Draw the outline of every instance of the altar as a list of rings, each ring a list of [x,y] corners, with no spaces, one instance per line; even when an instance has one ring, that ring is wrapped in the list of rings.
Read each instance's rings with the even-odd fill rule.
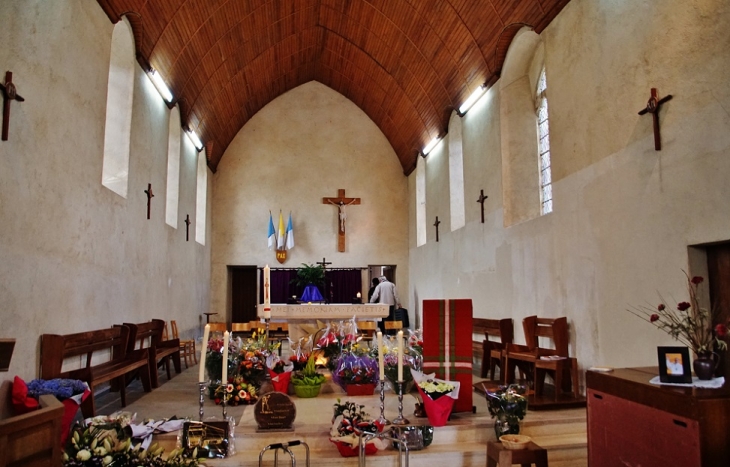
[[[296,305],[282,304],[271,304],[271,322],[289,322],[289,332],[291,341],[295,341],[307,334],[311,334],[312,329],[318,329],[317,321],[342,321],[354,318],[359,321],[379,321],[389,315],[389,304],[371,304],[300,304]],[[259,318],[264,318],[263,304],[259,304],[257,308]]]

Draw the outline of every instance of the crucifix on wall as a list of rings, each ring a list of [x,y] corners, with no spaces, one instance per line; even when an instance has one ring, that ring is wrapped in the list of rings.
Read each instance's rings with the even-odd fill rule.
[[[439,242],[439,223],[440,225],[441,221],[440,222],[437,215],[436,218],[434,225],[436,229],[436,242]]]
[[[148,187],[146,191],[145,189],[144,192],[147,196],[147,218],[149,221],[150,217],[151,203],[151,198],[154,197],[151,186],[151,183],[148,183]]]
[[[186,217],[185,221],[184,221],[186,225],[186,241],[189,241],[189,227],[191,223],[189,216],[189,214],[187,214]]]
[[[484,223],[484,201],[489,197],[484,195],[483,189],[481,190],[480,191],[480,196],[476,201],[481,204],[481,223]]]
[[[661,105],[662,104],[672,99],[672,95],[668,95],[660,99],[657,96],[657,88],[651,88],[651,95],[645,108],[638,112],[639,115],[643,115],[651,112],[653,120],[653,127],[655,146],[655,150],[661,150],[661,145],[659,121],[658,113]]]
[[[360,205],[361,203],[360,198],[347,198],[345,195],[345,189],[338,189],[338,197],[323,197],[323,204],[332,204],[338,208],[339,221],[338,232],[338,252],[345,252],[345,234],[347,214],[345,208],[350,205]]]
[[[8,136],[10,113],[10,105],[13,100],[20,102],[24,101],[23,97],[17,94],[15,86],[12,82],[12,72],[8,71],[7,70],[4,83],[0,83],[0,89],[3,95],[3,110],[2,133],[2,141],[8,141]]]

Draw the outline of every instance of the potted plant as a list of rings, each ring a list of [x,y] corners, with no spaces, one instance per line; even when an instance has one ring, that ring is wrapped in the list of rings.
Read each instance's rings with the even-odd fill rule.
[[[488,404],[488,409],[493,419],[496,418],[494,426],[495,432],[497,439],[506,434],[519,434],[520,428],[519,421],[523,419],[526,414],[527,408],[527,399],[522,395],[525,389],[524,386],[513,384],[506,387],[502,386],[494,393],[490,392],[485,388],[485,392]]]
[[[446,425],[452,411],[455,402],[459,395],[460,383],[456,381],[448,381],[435,378],[431,375],[426,375],[416,370],[412,370],[413,377],[417,384],[417,389],[422,398],[423,407],[430,424],[437,427]]]
[[[297,278],[292,281],[296,283],[297,286],[304,287],[304,291],[301,297],[301,302],[315,302],[324,300],[318,288],[320,286],[324,284],[325,276],[323,267],[318,265],[316,266],[302,263],[301,267],[297,269]]]
[[[369,416],[364,410],[364,405],[359,405],[349,401],[342,402],[338,399],[334,406],[334,412],[330,434],[330,441],[336,445],[339,452],[343,457],[353,457],[359,455],[360,435],[378,433],[382,428],[376,422],[371,420]],[[365,454],[374,454],[380,448],[385,447],[376,439],[371,439],[365,446]]]
[[[315,356],[311,354],[304,369],[295,373],[291,378],[295,393],[298,397],[307,398],[316,397],[319,393],[322,384],[325,380],[325,377],[316,371],[315,362]]]

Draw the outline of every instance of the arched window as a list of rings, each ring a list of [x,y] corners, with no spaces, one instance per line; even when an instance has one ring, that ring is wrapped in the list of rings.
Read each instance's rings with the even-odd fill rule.
[[[127,20],[123,19],[115,25],[112,36],[107,95],[107,101],[104,136],[104,148],[102,174],[102,185],[123,197],[127,196],[133,96],[134,89],[135,55],[133,33]]]
[[[198,243],[205,246],[206,237],[207,183],[207,161],[206,150],[204,149],[198,153],[197,175],[196,192],[196,213],[195,217],[196,229],[196,234],[195,238]]]
[[[463,157],[462,130],[462,118],[453,110],[449,123],[448,143],[449,163],[449,184],[450,198],[451,232],[465,226],[464,184]]]
[[[416,173],[416,245],[421,246],[426,244],[426,186],[425,159],[422,159],[417,162]]]
[[[548,116],[548,104],[546,94],[547,85],[546,80],[545,68],[543,68],[539,76],[536,91],[536,102],[538,147],[539,177],[540,197],[540,201],[541,205],[540,210],[541,215],[552,212],[553,208],[551,176],[551,165]]]

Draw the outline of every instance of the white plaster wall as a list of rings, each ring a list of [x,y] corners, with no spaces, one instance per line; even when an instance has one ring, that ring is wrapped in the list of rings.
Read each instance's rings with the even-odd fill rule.
[[[730,87],[726,86],[730,70],[730,6],[722,0],[618,2],[572,1],[542,34],[548,78],[554,189],[554,213],[504,228],[499,175],[502,169],[499,120],[501,103],[494,89],[465,116],[463,128],[466,201],[476,198],[481,187],[487,195],[485,224],[480,224],[478,204],[467,202],[467,226],[454,232],[441,231],[439,244],[429,234],[428,243],[418,248],[410,241],[411,298],[473,298],[476,317],[514,317],[516,341],[523,342],[521,318],[533,314],[550,317],[568,316],[571,328],[571,354],[578,356],[580,367],[656,365],[656,345],[671,345],[674,340],[625,311],[631,305],[654,304],[658,292],[682,300],[686,293],[683,270],[688,268],[687,245],[730,239],[730,186]],[[663,151],[654,151],[651,117],[636,115],[646,104],[651,87],[658,87],[660,96],[673,93],[674,99],[663,106],[660,115]],[[428,216],[448,209],[448,198],[428,195]],[[443,172],[437,177],[429,173],[427,191],[440,190],[449,173]],[[410,203],[415,203],[414,183],[410,183]]]
[[[18,375],[27,380],[37,377],[40,334],[47,333],[72,333],[157,318],[177,320],[181,334],[190,337],[199,333],[199,317],[208,307],[210,249],[185,240],[185,226],[173,228],[165,224],[165,194],[169,111],[144,73],[136,65],[128,196],[126,200],[101,185],[104,121],[112,25],[97,3],[84,0],[43,1],[7,0],[0,3],[0,62],[3,71],[10,70],[24,102],[11,104],[10,139],[0,144],[0,337],[15,337],[17,341],[9,372],[0,374],[0,383]],[[191,144],[184,139],[180,167],[180,220],[189,212],[194,220],[195,192],[195,154]],[[146,183],[153,185],[152,216],[146,220]]]
[[[325,257],[332,268],[365,267],[370,264],[396,264],[396,284],[403,296],[408,289],[408,183],[392,147],[369,117],[342,95],[317,82],[309,82],[278,97],[256,114],[238,133],[223,156],[214,177],[212,249],[211,311],[222,313],[230,319],[227,265],[243,265],[297,267],[302,263],[315,263]],[[287,216],[292,211],[296,244],[285,264],[279,265],[273,252],[267,249],[267,230],[270,210],[277,228],[279,209]],[[338,189],[345,189],[347,197],[361,198],[361,205],[347,206],[346,252],[337,252],[338,211],[334,206],[322,204],[322,197],[336,197]],[[365,276],[362,295],[366,296],[368,285]],[[402,305],[408,308],[408,301],[404,299]]]

